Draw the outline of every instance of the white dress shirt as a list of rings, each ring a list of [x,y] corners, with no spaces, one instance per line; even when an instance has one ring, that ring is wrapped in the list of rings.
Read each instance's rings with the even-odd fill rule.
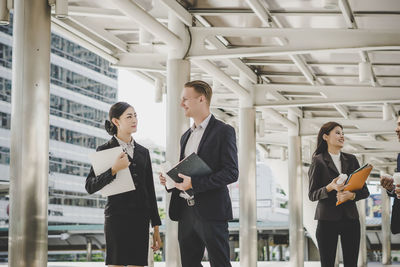
[[[114,136],[125,153],[126,152],[132,159],[133,157],[135,144],[134,146],[134,140],[132,137],[131,140],[129,143],[127,143],[120,139],[115,135]]]
[[[330,155],[340,175],[342,172],[340,157],[341,153],[337,154],[333,154],[329,152],[328,152]]]
[[[212,114],[210,112],[209,116],[205,119],[197,127],[194,122],[191,128],[191,133],[186,144],[184,153],[184,157],[186,157],[193,153],[193,152],[197,153],[199,145],[205,130],[210,120]],[[194,205],[194,202],[189,202],[194,200],[194,195],[190,195],[185,192],[182,192],[178,195],[188,201],[188,205],[190,206]]]
[[[191,128],[191,133],[186,144],[184,153],[184,157],[186,157],[193,153],[193,152],[197,153],[199,145],[205,130],[209,122],[212,115],[210,112],[209,117],[208,115],[206,119],[204,119],[197,127],[194,122]]]

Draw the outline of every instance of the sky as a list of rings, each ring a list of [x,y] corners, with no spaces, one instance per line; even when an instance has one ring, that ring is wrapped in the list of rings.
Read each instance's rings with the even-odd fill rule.
[[[163,95],[163,100],[160,104],[155,102],[155,92],[154,85],[147,82],[136,76],[129,71],[120,69],[118,73],[118,100],[121,101],[127,102],[133,106],[138,116],[138,124],[137,131],[133,136],[136,141],[146,143],[151,142],[164,148],[166,147],[166,102],[165,95]]]

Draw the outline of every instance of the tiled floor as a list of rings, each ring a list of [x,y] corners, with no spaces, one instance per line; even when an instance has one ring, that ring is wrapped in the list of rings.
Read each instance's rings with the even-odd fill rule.
[[[105,267],[104,263],[94,262],[56,262],[54,263],[50,263],[49,262],[48,267]],[[258,262],[257,267],[290,267],[289,262]],[[400,267],[400,264],[396,265],[384,265],[377,263],[368,263],[368,267],[379,267],[383,266],[388,267]],[[320,266],[319,262],[305,262],[304,267],[318,267]],[[159,262],[155,263],[154,267],[165,267],[165,266],[164,262]],[[239,262],[232,262],[232,267],[240,267],[240,266]],[[204,264],[203,262],[203,267],[210,267],[209,263],[205,262]],[[8,266],[7,264],[1,263],[0,262],[0,266]]]

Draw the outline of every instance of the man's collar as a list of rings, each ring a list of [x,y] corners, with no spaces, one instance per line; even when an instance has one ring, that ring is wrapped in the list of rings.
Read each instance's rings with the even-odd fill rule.
[[[197,128],[205,129],[207,126],[211,118],[212,114],[211,113],[199,124],[200,125],[196,127],[195,123],[193,123],[192,127],[191,125],[191,130],[192,132]]]

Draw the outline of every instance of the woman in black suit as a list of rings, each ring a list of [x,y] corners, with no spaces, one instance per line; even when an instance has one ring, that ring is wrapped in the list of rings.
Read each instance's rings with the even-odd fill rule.
[[[344,142],[343,126],[335,122],[328,122],[323,125],[319,132],[317,140],[317,148],[313,155],[312,163],[308,172],[310,181],[309,186],[309,199],[312,201],[318,201],[315,217],[318,222],[316,234],[322,267],[334,267],[338,238],[340,234],[343,254],[344,267],[357,267],[360,239],[360,228],[359,217],[355,201],[369,197],[369,190],[365,184],[361,190],[353,192],[343,190],[346,186],[337,182],[341,173],[349,175],[360,166],[355,156],[347,153],[341,152]],[[337,199],[344,203],[336,207]]]
[[[126,192],[114,195],[108,197],[105,209],[105,215],[106,265],[111,266],[147,266],[149,239],[149,225],[150,221],[154,229],[153,250],[158,250],[161,245],[161,241],[158,227],[161,223],[159,215],[155,193],[152,168],[149,152],[147,149],[135,142],[131,134],[137,131],[137,118],[135,110],[127,103],[123,102],[119,102],[110,107],[109,116],[110,121],[106,120],[105,128],[109,134],[113,136],[108,142],[98,147],[97,151],[108,149],[118,146],[122,146],[124,152],[117,157],[113,166],[105,172],[96,176],[92,167],[86,181],[86,189],[89,194],[95,193],[114,180],[118,171],[129,168],[136,190]]]

